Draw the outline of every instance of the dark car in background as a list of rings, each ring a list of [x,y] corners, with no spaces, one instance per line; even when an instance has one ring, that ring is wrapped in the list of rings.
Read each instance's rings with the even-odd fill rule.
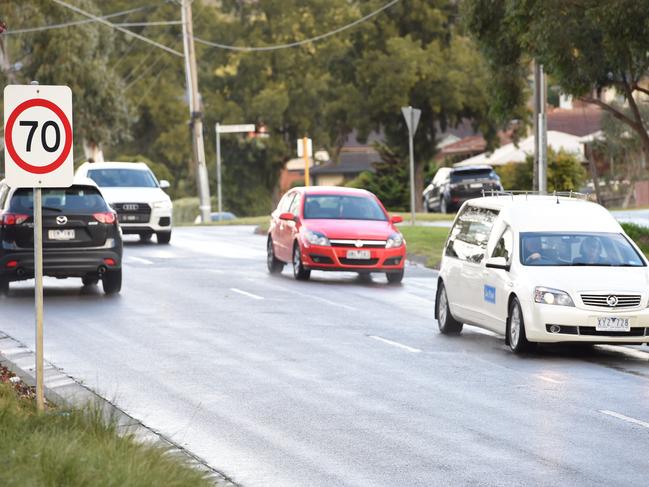
[[[111,209],[94,183],[88,180],[87,184],[75,184],[68,188],[43,188],[42,193],[43,223],[43,275],[59,278],[77,277],[82,279],[83,285],[94,285],[101,280],[105,294],[113,294],[121,291],[122,277],[121,263],[123,247],[121,230],[118,225],[116,213]],[[24,188],[14,189],[0,181],[0,294],[8,294],[10,282],[34,278],[34,249],[33,190]]]
[[[423,201],[424,211],[447,213],[457,211],[466,200],[483,196],[483,192],[503,190],[499,177],[491,166],[485,165],[472,166],[453,168],[443,167],[438,170],[430,184],[423,190]]]

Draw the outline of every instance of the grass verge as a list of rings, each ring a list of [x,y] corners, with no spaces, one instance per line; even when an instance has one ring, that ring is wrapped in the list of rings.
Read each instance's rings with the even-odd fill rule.
[[[421,212],[415,214],[415,218],[416,222],[452,221],[455,217],[455,214],[426,213]],[[404,220],[404,222],[410,222],[411,218],[411,212],[390,212],[390,215],[397,215],[401,216]]]
[[[626,233],[638,246],[645,255],[649,258],[649,228],[635,224],[631,223],[620,223]]]
[[[106,421],[98,407],[88,407],[84,409],[70,409],[54,408],[42,413],[35,411],[34,401],[19,395],[10,382],[0,382],[0,483],[3,487],[34,486],[143,486],[155,485],[174,486],[207,486],[212,485],[201,472],[184,463],[179,458],[169,455],[166,449],[136,442],[131,435],[122,436],[118,435],[115,421]]]
[[[449,232],[449,228],[437,227],[411,226],[402,225],[399,229],[405,237],[407,244],[407,251],[409,258],[417,261],[422,260],[427,267],[434,268],[438,268],[441,261],[443,247]]]

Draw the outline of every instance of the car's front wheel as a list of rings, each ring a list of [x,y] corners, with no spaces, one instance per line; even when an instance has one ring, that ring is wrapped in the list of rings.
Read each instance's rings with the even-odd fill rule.
[[[122,269],[116,270],[110,270],[105,272],[102,278],[102,284],[105,294],[115,294],[120,292],[122,284]]]
[[[8,278],[4,277],[0,277],[0,295],[7,295],[9,292],[9,282]]]
[[[90,286],[98,284],[99,278],[95,276],[87,276],[89,275],[82,277],[82,282],[84,286]]]
[[[138,235],[141,242],[146,243],[150,242],[152,238],[152,233],[142,233]]]
[[[157,239],[158,244],[169,244],[171,237],[171,231],[167,232],[158,232],[156,233]]]
[[[311,271],[309,269],[305,269],[302,260],[301,250],[299,245],[297,242],[294,246],[293,255],[293,274],[296,280],[308,280],[310,276]]]
[[[448,205],[445,197],[442,195],[440,198],[440,202],[439,206],[440,210],[440,213],[444,214],[448,213]]]
[[[448,299],[444,284],[441,281],[438,286],[436,300],[436,313],[439,329],[442,334],[451,335],[457,335],[462,331],[463,323],[459,322],[452,316],[448,302]]]
[[[401,283],[403,279],[404,275],[404,271],[403,269],[397,272],[390,272],[386,273],[387,280],[389,284],[395,285]]]
[[[267,263],[268,271],[272,274],[280,274],[284,266],[284,263],[275,257],[274,250],[274,245],[271,237],[269,236],[267,243]]]
[[[510,304],[509,311],[509,315],[507,327],[507,337],[510,348],[514,353],[518,354],[530,351],[533,348],[534,344],[528,341],[526,334],[524,320],[520,304],[517,298],[513,298]]]

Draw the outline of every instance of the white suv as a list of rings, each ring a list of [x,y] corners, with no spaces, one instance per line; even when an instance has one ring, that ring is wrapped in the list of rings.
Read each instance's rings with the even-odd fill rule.
[[[86,162],[77,171],[76,175],[87,177],[95,181],[107,201],[118,214],[119,222],[124,234],[138,234],[143,241],[149,241],[155,232],[159,244],[168,244],[171,238],[173,205],[170,198],[163,190],[169,187],[169,182],[165,180],[158,181],[147,165],[143,163],[121,162],[110,162],[92,163]]]
[[[440,331],[445,334],[459,334],[464,323],[483,327],[504,335],[511,349],[517,353],[530,349],[535,342],[555,342],[640,343],[649,341],[649,273],[646,258],[608,211],[597,204],[574,198],[550,196],[514,195],[510,194],[473,199],[463,205],[455,220],[444,249],[438,285],[435,313]]]

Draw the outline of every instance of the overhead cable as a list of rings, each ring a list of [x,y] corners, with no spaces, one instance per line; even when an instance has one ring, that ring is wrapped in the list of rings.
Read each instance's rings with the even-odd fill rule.
[[[248,52],[265,51],[269,51],[295,47],[305,44],[319,41],[337,34],[351,28],[364,22],[379,14],[399,2],[401,0],[393,0],[380,8],[361,18],[346,25],[331,31],[311,38],[289,43],[266,46],[247,47],[241,46],[228,45],[205,40],[197,37],[193,37],[196,42],[209,46],[227,50]]]

